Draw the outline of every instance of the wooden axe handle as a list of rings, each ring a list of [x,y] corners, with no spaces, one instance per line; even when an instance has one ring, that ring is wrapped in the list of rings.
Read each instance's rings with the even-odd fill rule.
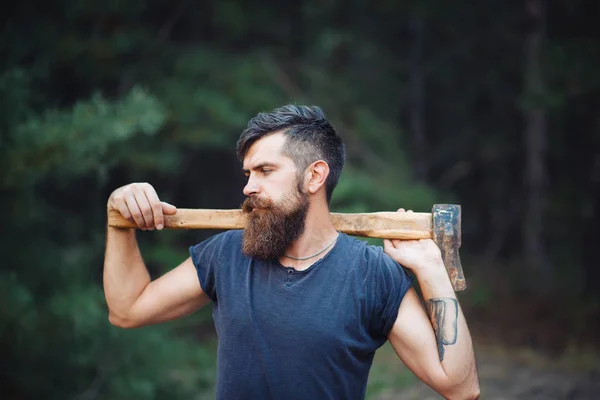
[[[374,213],[330,213],[331,219],[336,230],[355,236],[388,239],[438,239],[434,237],[433,214],[428,213],[372,212]],[[193,209],[183,209],[179,208],[175,215],[165,216],[165,228],[178,229],[243,229],[245,225],[245,217],[241,210]],[[444,257],[446,267],[455,290],[464,290],[466,287],[462,273],[462,268],[458,259],[458,249],[455,243],[440,240],[438,244],[443,254],[455,254],[456,260],[451,262],[449,257]],[[117,228],[137,228],[136,224],[126,219],[117,211],[111,210],[108,214],[108,225]],[[459,275],[455,272],[460,267]],[[458,264],[454,261],[458,260]]]
[[[433,237],[431,213],[413,213],[409,214],[393,212],[376,212],[374,213],[330,213],[332,222],[336,230],[352,235],[365,237],[395,239],[420,239]],[[165,216],[165,228],[178,229],[243,229],[245,225],[245,217],[240,210],[192,209],[178,209],[175,215]],[[136,224],[122,217],[118,211],[110,210],[108,216],[108,222],[109,226],[120,228],[137,228]]]

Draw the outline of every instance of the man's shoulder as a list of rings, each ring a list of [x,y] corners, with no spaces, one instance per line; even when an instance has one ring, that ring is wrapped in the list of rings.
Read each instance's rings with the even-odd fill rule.
[[[211,254],[211,256],[220,256],[224,253],[228,253],[232,254],[237,253],[241,253],[242,231],[238,230],[230,230],[218,233],[195,244],[189,247],[192,258],[199,258],[199,254]]]
[[[241,243],[242,241],[243,231],[241,230],[226,230],[226,231],[216,234],[215,237],[219,237],[221,241],[228,244],[233,243]]]
[[[198,242],[195,246],[212,243],[213,244],[231,244],[237,242],[241,243],[242,239],[242,230],[227,230],[222,232],[215,234]]]
[[[392,268],[400,268],[400,265],[396,262],[388,255],[384,251],[382,246],[370,243],[366,240],[346,235],[344,235],[344,244],[342,250],[343,257],[347,258],[348,261],[353,260],[353,264],[358,267],[363,269],[370,274],[384,272],[382,271]]]
[[[345,239],[344,242],[344,250],[345,254],[355,257],[361,257],[367,262],[378,262],[383,259],[390,260],[392,259],[383,251],[383,246],[372,244],[366,240],[344,234]]]

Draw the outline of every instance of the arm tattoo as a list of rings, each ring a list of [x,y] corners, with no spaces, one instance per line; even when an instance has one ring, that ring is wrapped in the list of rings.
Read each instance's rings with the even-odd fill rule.
[[[433,298],[426,301],[428,314],[432,323],[435,335],[437,340],[440,362],[443,361],[445,350],[443,346],[446,345],[452,345],[456,343],[457,337],[458,307],[457,300],[453,298]]]

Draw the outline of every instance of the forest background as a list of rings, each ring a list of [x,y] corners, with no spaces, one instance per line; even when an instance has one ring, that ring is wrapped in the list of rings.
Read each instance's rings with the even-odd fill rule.
[[[185,208],[237,208],[241,203],[244,178],[233,148],[247,120],[256,114],[288,103],[321,105],[348,147],[348,163],[332,201],[332,211],[431,210],[433,203],[458,203],[463,209],[462,258],[469,289],[459,295],[478,346],[493,343],[556,356],[586,354],[598,348],[600,325],[600,272],[597,249],[600,242],[600,27],[596,24],[600,3],[586,0],[470,1],[363,1],[307,0],[289,3],[261,0],[172,0],[53,0],[10,2],[3,11],[0,41],[0,207],[3,211],[0,233],[0,383],[10,399],[174,399],[209,393],[214,384],[215,340],[209,308],[180,321],[136,330],[122,330],[109,325],[101,283],[106,220],[105,203],[112,190],[131,181],[151,182],[163,200]],[[159,276],[187,257],[187,248],[216,232],[205,231],[140,232],[142,250],[153,276]]]

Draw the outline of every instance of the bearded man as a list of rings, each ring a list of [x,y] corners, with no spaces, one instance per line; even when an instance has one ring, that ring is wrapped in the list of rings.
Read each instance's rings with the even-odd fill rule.
[[[111,324],[125,328],[138,327],[183,317],[212,302],[214,321],[218,337],[217,399],[364,399],[368,376],[376,350],[389,340],[399,357],[417,377],[448,399],[475,399],[479,397],[479,386],[471,337],[437,247],[432,240],[384,241],[384,250],[335,231],[329,216],[329,204],[344,165],[345,153],[343,142],[318,107],[285,106],[268,113],[261,113],[252,119],[239,138],[237,149],[248,182],[242,191],[247,197],[242,208],[247,217],[246,229],[226,231],[190,247],[190,257],[166,274],[152,281],[139,251],[134,230],[108,227],[104,271],[104,287]],[[160,201],[152,185],[134,183],[115,190],[108,199],[107,210],[116,210],[143,229],[163,229],[164,215],[176,214],[175,206]],[[419,283],[425,305],[419,298],[404,268],[411,270]]]

